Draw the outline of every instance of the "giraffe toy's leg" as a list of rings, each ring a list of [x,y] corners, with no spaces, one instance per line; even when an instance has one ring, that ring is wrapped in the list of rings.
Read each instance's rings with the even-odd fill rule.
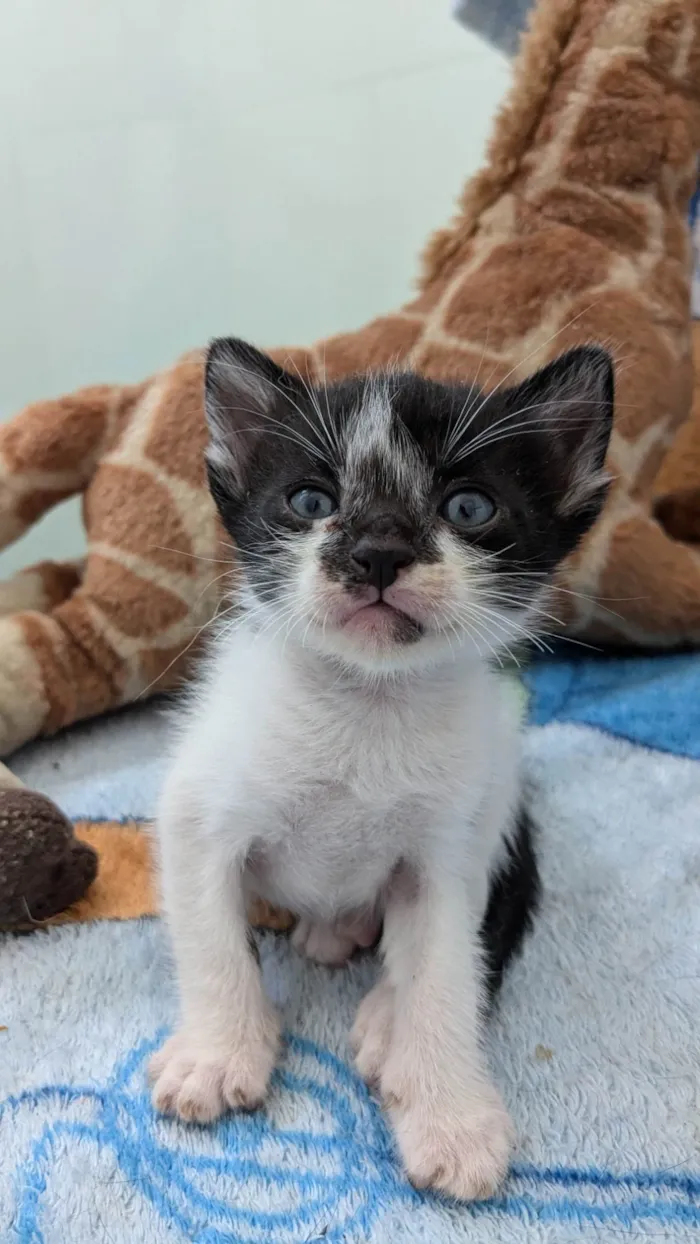
[[[213,612],[211,599],[202,598],[200,614],[196,602],[136,579],[130,572],[97,556],[88,559],[83,587],[48,613],[27,610],[0,619],[0,755],[6,755],[37,735],[52,733],[76,721],[114,709],[137,698],[146,691],[171,687],[181,678],[199,629]]]
[[[617,511],[613,507],[594,531],[589,547],[590,555],[585,565],[587,601],[576,602],[576,614],[570,628],[573,634],[584,634],[595,642],[618,647],[671,647],[700,641],[700,556],[695,546],[672,539],[660,524],[640,506],[630,506]]]
[[[144,384],[131,386],[92,386],[58,399],[32,403],[0,428],[0,548],[4,548],[17,539],[45,513],[60,502],[83,491],[88,484],[98,463],[144,388]]]
[[[36,625],[43,615],[37,613],[27,612],[0,619],[0,755],[7,755],[42,731],[49,715],[48,702],[44,688],[41,667],[32,649],[29,630],[24,628],[25,619],[29,626]]]

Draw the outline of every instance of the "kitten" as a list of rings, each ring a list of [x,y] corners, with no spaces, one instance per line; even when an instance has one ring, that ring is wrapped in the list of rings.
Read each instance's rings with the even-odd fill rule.
[[[490,1195],[507,1170],[512,1129],[482,1051],[484,1005],[524,930],[537,894],[537,874],[527,821],[519,815],[518,724],[497,660],[537,627],[552,573],[598,515],[608,486],[603,467],[612,418],[613,380],[609,356],[596,347],[573,350],[516,387],[484,396],[474,387],[436,383],[408,374],[379,374],[312,389],[239,340],[219,340],[210,349],[206,374],[209,476],[213,497],[240,556],[239,614],[219,635],[186,714],[159,811],[163,901],[174,945],[181,1001],[181,1026],[152,1062],[155,1106],[186,1120],[208,1123],[229,1108],[251,1109],[262,1103],[278,1052],[280,1021],[264,993],[244,914],[252,893],[300,913],[295,944],[323,963],[339,963],[381,934],[382,975],[359,1009],[352,1036],[358,1070],[382,1094],[410,1180],[465,1199]]]

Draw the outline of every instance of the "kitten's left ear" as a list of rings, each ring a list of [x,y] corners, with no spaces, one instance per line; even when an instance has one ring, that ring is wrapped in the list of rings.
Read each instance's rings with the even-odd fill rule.
[[[522,413],[523,422],[532,420],[533,428],[538,428],[547,442],[556,471],[558,497],[555,508],[561,517],[579,519],[584,529],[598,516],[611,479],[603,469],[612,427],[614,400],[614,375],[612,359],[604,349],[596,346],[586,346],[573,349],[559,357],[507,394],[508,406]]]
[[[224,478],[238,490],[244,489],[247,462],[256,443],[284,414],[285,403],[298,406],[302,392],[301,382],[280,367],[268,356],[242,340],[231,338],[221,338],[213,341],[208,352],[205,371],[205,411],[210,437],[206,455],[210,476],[220,481]]]

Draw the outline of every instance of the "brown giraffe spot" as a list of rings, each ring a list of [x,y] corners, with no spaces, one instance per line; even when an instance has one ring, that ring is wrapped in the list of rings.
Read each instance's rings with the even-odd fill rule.
[[[675,111],[672,100],[659,82],[653,79],[635,55],[620,56],[599,77],[595,96],[580,118],[568,155],[564,157],[562,172],[568,178],[589,185],[603,184],[640,189],[652,185],[659,177],[668,152],[669,137]]]
[[[646,430],[664,417],[669,420],[669,428],[685,417],[690,401],[690,369],[686,362],[676,358],[659,334],[646,309],[632,292],[611,291],[598,301],[583,299],[569,307],[569,316],[572,322],[561,330],[552,344],[552,351],[559,353],[581,344],[596,342],[608,347],[616,361],[615,425],[622,436],[633,442]],[[650,458],[648,470],[657,469],[664,445],[656,443],[656,468]]]
[[[645,49],[650,63],[651,70],[658,75],[664,77],[672,75],[677,62],[681,37],[684,33],[689,16],[687,6],[677,3],[672,3],[650,15]],[[694,40],[694,47],[697,47],[697,40]]]
[[[551,302],[584,291],[607,278],[610,262],[610,251],[601,243],[561,224],[517,239],[494,250],[477,271],[471,274],[453,295],[444,315],[444,328],[450,335],[476,341],[487,338],[489,346],[497,350],[504,349],[539,323]]]
[[[17,473],[43,471],[69,472],[79,479],[88,477],[92,461],[99,448],[106,426],[106,414],[112,392],[111,386],[95,386],[54,401],[38,402],[28,407],[0,431],[0,447],[11,469]]]
[[[105,544],[123,549],[185,576],[195,577],[201,566],[194,557],[191,542],[183,527],[169,489],[148,473],[137,468],[108,462],[100,467],[84,499],[85,523],[90,535],[90,544]],[[202,489],[202,505],[208,504],[208,494]]]
[[[130,637],[143,637],[144,641],[158,635],[171,626],[184,620],[188,613],[188,607],[179,596],[137,575],[115,561],[91,552],[88,560],[83,590],[99,607],[108,622]]]
[[[59,604],[68,599],[80,585],[81,579],[80,569],[75,563],[43,561],[28,568],[29,572],[38,574],[41,580],[45,611],[55,608]]]
[[[206,481],[204,454],[208,438],[204,414],[203,366],[199,360],[179,364],[173,371],[165,390],[160,396],[158,418],[153,421],[152,429],[144,445],[144,455],[157,464],[165,474],[179,478],[196,487],[203,487]]]
[[[319,356],[322,360],[329,380],[360,372],[393,366],[402,363],[422,332],[422,324],[395,316],[386,316],[374,321],[358,332],[339,334],[328,339],[319,348]]]
[[[580,185],[559,184],[549,188],[531,200],[520,200],[517,209],[517,231],[523,233],[532,233],[542,229],[545,221],[570,226],[622,253],[635,253],[647,247],[649,231],[649,213],[643,204],[629,197],[623,200],[615,199],[601,191]]]
[[[598,593],[603,599],[610,598],[610,608],[624,613],[626,619],[645,634],[700,634],[700,579],[697,574],[697,555],[691,547],[670,539],[660,525],[652,519],[640,515],[618,523],[613,533],[606,562],[599,580]]]
[[[16,616],[40,670],[44,690],[49,706],[47,718],[43,729],[50,733],[76,720],[103,712],[119,701],[124,674],[122,662],[104,636],[97,630],[84,601],[77,595],[48,615],[25,613]]]
[[[691,543],[700,543],[700,486],[696,486],[658,497],[653,508],[654,515],[666,531],[673,539]]]
[[[177,645],[166,648],[144,648],[138,655],[139,669],[143,686],[149,688],[153,694],[176,687],[186,678],[201,650],[201,644],[196,638],[191,642],[195,633],[193,628],[193,634],[184,639]]]
[[[654,482],[654,492],[656,496],[695,489],[700,479],[700,386],[696,380],[693,391],[691,414],[680,427],[663,459]],[[696,321],[692,326],[691,335],[694,374],[696,378],[700,375],[700,322]]]

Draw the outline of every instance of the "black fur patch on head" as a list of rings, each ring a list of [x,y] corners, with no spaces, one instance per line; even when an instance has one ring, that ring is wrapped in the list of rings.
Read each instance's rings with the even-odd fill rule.
[[[290,540],[312,531],[313,523],[295,511],[289,500],[301,489],[319,490],[332,499],[335,509],[327,524],[319,556],[328,575],[351,590],[369,574],[359,549],[390,550],[407,560],[428,564],[440,558],[438,536],[445,530],[465,548],[491,555],[491,566],[505,575],[518,573],[517,589],[525,599],[576,545],[600,512],[608,488],[603,466],[612,422],[613,372],[610,358],[601,348],[585,347],[569,352],[517,386],[484,395],[473,386],[444,384],[409,374],[362,376],[314,389],[245,343],[226,338],[211,345],[206,369],[206,409],[211,436],[207,459],[211,489],[224,523],[237,544],[250,581],[261,597],[272,599],[285,575]],[[493,518],[470,530],[449,523],[444,506],[460,490],[481,495],[493,508]]]

